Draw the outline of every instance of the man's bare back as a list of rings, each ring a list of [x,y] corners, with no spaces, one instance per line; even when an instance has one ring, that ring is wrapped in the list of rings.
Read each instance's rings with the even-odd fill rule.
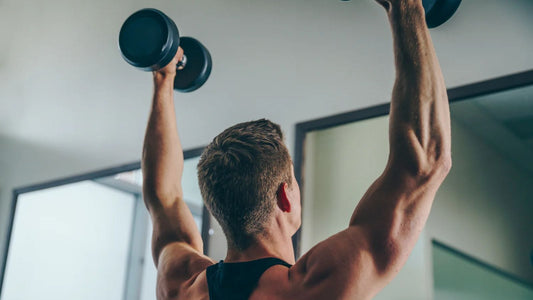
[[[249,299],[370,299],[380,291],[400,270],[414,246],[424,226],[437,190],[451,168],[449,107],[444,81],[425,21],[421,0],[377,0],[387,10],[393,33],[397,75],[391,103],[390,124],[390,153],[388,163],[383,173],[371,186],[358,204],[346,229],[318,244],[295,262],[291,237],[301,224],[300,192],[292,170],[292,179],[280,183],[275,196],[276,202],[262,232],[258,234],[248,243],[230,243],[225,263],[242,263],[269,257],[277,258],[291,266],[274,265],[266,269],[252,289]],[[154,99],[146,134],[143,154],[144,198],[154,225],[152,254],[158,270],[157,299],[210,299],[210,290],[214,290],[207,269],[217,264],[203,253],[202,241],[191,214],[184,202],[181,186],[183,156],[176,126],[172,86],[177,64],[183,54],[180,50],[175,58],[167,67],[154,73]]]

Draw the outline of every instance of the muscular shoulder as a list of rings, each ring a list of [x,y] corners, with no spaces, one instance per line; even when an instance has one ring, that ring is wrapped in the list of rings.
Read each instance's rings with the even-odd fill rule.
[[[383,284],[382,275],[377,275],[375,257],[370,253],[368,244],[357,230],[345,230],[318,244],[297,261],[290,269],[282,266],[276,266],[269,269],[262,276],[250,300],[274,299],[278,300],[285,299],[370,299]]]
[[[173,243],[165,247],[161,253],[158,263],[157,294],[157,299],[208,299],[208,291],[205,270],[214,263],[209,257],[199,253],[185,243]]]
[[[294,299],[298,299],[294,297],[293,298],[291,282],[289,276],[289,268],[281,265],[275,265],[266,270],[261,277],[256,287],[250,296],[249,300],[264,300],[268,299],[271,300]]]
[[[250,296],[249,300],[275,300],[326,299],[347,299],[344,297],[339,297],[339,290],[335,290],[330,284],[330,280],[324,281],[306,282],[305,274],[278,265],[270,268],[263,274],[252,294]],[[331,274],[333,278],[335,274]]]

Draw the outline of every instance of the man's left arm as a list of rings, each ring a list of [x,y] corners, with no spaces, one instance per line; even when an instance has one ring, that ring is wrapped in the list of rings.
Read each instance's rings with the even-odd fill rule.
[[[181,48],[173,61],[166,67],[153,73],[154,77],[154,92],[151,110],[145,135],[142,159],[143,183],[143,197],[153,223],[152,253],[155,264],[159,271],[167,269],[170,264],[176,266],[182,262],[172,261],[172,257],[189,261],[191,256],[207,259],[203,254],[203,244],[202,239],[193,217],[183,198],[183,193],[181,183],[183,168],[183,153],[178,133],[174,106],[173,91],[174,78],[176,74],[176,65],[183,53]],[[165,266],[160,266],[161,262],[165,262]]]

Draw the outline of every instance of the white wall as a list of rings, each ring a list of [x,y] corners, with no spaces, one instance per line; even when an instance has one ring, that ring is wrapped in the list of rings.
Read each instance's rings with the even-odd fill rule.
[[[514,161],[502,155],[475,134],[466,126],[452,119],[452,146],[453,168],[438,192],[425,230],[417,247],[395,281],[405,281],[405,283],[386,287],[376,299],[404,299],[427,299],[432,287],[431,250],[431,240],[434,239],[520,278],[533,282],[533,269],[529,262],[529,254],[533,246],[533,220],[531,216],[533,205],[531,200],[533,175],[516,165]],[[356,205],[370,185],[383,171],[388,156],[388,117],[379,117],[324,130],[312,132],[307,135],[303,203],[302,247],[304,251],[331,235],[345,228]],[[452,117],[454,112],[452,104]]]
[[[174,19],[184,34],[197,37],[210,49],[214,61],[213,72],[207,84],[195,93],[178,96],[177,115],[184,147],[189,148],[207,144],[221,129],[240,121],[268,117],[285,127],[292,150],[294,123],[388,101],[393,80],[392,43],[384,11],[370,0],[346,2],[330,0],[252,1],[236,0],[162,1],[145,1],[17,0],[0,0],[0,144],[0,242],[5,239],[12,188],[139,160],[145,122],[147,118],[151,88],[150,75],[133,69],[122,60],[117,48],[118,31],[123,20],[135,10],[149,6],[162,9]],[[454,86],[529,69],[533,66],[533,37],[530,33],[533,1],[468,0],[464,2],[452,21],[432,33],[448,85]]]

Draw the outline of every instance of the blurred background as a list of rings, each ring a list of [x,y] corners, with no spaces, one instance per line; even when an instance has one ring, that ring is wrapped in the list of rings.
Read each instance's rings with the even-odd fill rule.
[[[92,177],[64,186],[58,180],[139,161],[152,90],[151,75],[134,69],[123,60],[118,49],[118,33],[125,18],[143,7],[159,8],[175,21],[182,35],[196,37],[212,52],[213,71],[205,86],[191,94],[176,94],[176,112],[183,146],[185,150],[206,146],[217,133],[238,122],[266,117],[282,125],[290,151],[294,154],[296,123],[389,102],[394,76],[391,33],[383,9],[370,0],[345,2],[329,0],[254,1],[230,0],[160,1],[0,0],[0,225],[0,256],[3,262],[1,300],[31,299],[36,291],[41,299],[154,299],[152,259],[145,252],[150,226],[140,201],[134,168],[104,179]],[[446,274],[467,274],[458,265],[453,273],[434,273],[438,265],[477,261],[471,273],[480,279],[492,266],[516,279],[522,296],[527,297],[533,283],[530,185],[531,173],[531,143],[526,133],[530,123],[511,124],[513,120],[522,120],[532,106],[520,106],[512,112],[505,111],[508,99],[520,98],[523,103],[531,103],[531,88],[496,96],[492,102],[465,102],[453,107],[454,133],[461,141],[454,153],[454,171],[460,174],[441,190],[448,201],[437,201],[424,236],[411,259],[420,266],[412,275],[418,288],[400,284],[400,290],[415,292],[408,294],[394,293],[385,299],[431,299],[438,285],[458,289]],[[450,21],[431,32],[448,87],[454,87],[533,69],[532,0],[465,0]],[[334,212],[321,214],[304,203],[302,250],[341,226],[321,227],[319,223],[331,220]],[[372,180],[379,174],[386,148],[386,116],[382,121],[374,120],[376,133],[364,143],[375,143],[375,162],[364,180]],[[186,198],[200,225],[207,224],[197,192],[194,157],[189,158]],[[216,259],[225,257],[225,241],[213,219],[209,227],[209,254]],[[367,182],[362,180],[348,202],[340,198],[336,209],[355,206]],[[331,133],[311,133],[317,140],[344,136],[332,129]],[[489,139],[500,127],[512,140]],[[497,287],[498,276],[477,281],[484,286]],[[487,171],[474,171],[474,164],[495,166]],[[490,196],[506,197],[511,202],[485,201]],[[489,299],[479,295],[467,298],[451,295],[449,299]],[[15,211],[13,190],[28,192],[18,194]],[[55,182],[42,190],[35,188],[45,182]],[[455,156],[455,152],[465,153],[464,161]],[[355,164],[364,154],[353,155]],[[340,145],[335,149],[352,149],[347,145]],[[509,180],[508,188],[496,188]],[[498,127],[484,119],[499,121]],[[332,157],[328,151],[319,157]],[[71,262],[84,263],[76,268]],[[514,299],[504,295],[497,299]],[[445,278],[437,284],[434,278]]]

